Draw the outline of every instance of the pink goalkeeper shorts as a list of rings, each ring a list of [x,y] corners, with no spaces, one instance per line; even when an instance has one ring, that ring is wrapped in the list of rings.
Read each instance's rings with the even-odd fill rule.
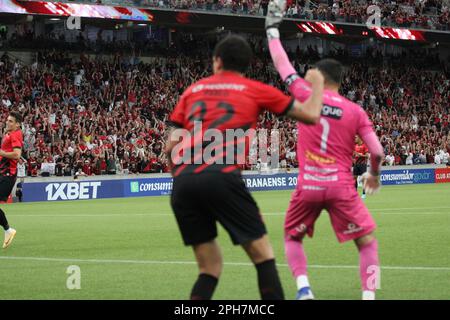
[[[292,196],[285,220],[285,235],[301,240],[305,234],[312,238],[314,231],[314,225],[322,210],[326,209],[329,213],[332,225],[339,242],[343,242],[356,239],[372,232],[376,229],[376,225],[366,206],[361,199],[353,186],[331,187],[316,187],[298,186]]]

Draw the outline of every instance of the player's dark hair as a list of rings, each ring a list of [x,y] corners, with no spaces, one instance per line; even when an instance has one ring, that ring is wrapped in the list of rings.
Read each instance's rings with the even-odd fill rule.
[[[315,64],[315,67],[324,75],[325,81],[326,82],[338,85],[340,85],[343,77],[344,71],[343,65],[338,61],[337,60],[326,58],[328,59],[323,59],[319,61]]]
[[[13,117],[17,123],[21,124],[23,121],[22,115],[20,113],[16,112],[10,112],[9,116]]]
[[[244,73],[247,69],[251,61],[252,57],[252,51],[247,41],[243,37],[236,35],[229,35],[220,41],[216,46],[213,53],[213,57],[221,58],[225,70],[234,71]]]

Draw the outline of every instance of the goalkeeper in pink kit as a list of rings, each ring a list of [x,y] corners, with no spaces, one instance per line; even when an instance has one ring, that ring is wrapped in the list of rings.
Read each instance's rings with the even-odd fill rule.
[[[370,171],[363,178],[366,194],[372,194],[380,188],[379,175],[381,162],[384,155],[382,147],[374,131],[366,112],[358,105],[341,96],[338,92],[343,74],[343,66],[333,59],[325,59],[318,62],[315,66],[325,77],[325,86],[322,111],[319,123],[312,125],[298,123],[298,139],[297,154],[299,166],[299,174],[297,187],[292,196],[285,220],[285,247],[288,263],[297,283],[297,300],[314,299],[307,276],[307,261],[302,242],[305,235],[313,237],[314,223],[324,209],[329,212],[332,225],[339,242],[353,240],[359,250],[362,296],[364,300],[375,300],[375,290],[379,287],[380,273],[377,241],[374,235],[376,225],[368,210],[355,189],[351,170],[355,136],[359,135],[367,146],[371,155]],[[309,83],[297,75],[288,58],[279,39],[278,27],[282,20],[287,0],[271,0],[266,21],[266,28],[272,60],[282,79],[287,85],[292,95],[300,101],[307,99],[312,92]]]

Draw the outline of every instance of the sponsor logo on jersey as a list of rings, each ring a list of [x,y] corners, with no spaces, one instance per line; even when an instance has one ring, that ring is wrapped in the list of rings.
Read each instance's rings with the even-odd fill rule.
[[[245,85],[229,83],[220,83],[216,84],[199,84],[193,87],[192,89],[192,93],[196,93],[205,90],[226,90],[243,91],[247,88],[246,87]]]
[[[321,114],[322,116],[331,118],[336,119],[341,119],[343,115],[343,109],[342,109],[339,107],[324,105],[322,109]]]
[[[336,159],[333,157],[326,157],[319,155],[316,154],[307,150],[306,153],[306,158],[309,160],[315,161],[324,164],[332,164],[336,163]]]
[[[338,177],[337,175],[325,176],[321,176],[305,173],[303,177],[305,181],[309,181],[324,182],[334,182],[338,181]]]

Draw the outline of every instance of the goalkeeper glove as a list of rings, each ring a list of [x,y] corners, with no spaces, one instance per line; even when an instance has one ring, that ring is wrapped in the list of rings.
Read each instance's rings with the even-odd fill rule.
[[[281,23],[283,19],[284,12],[286,7],[286,0],[271,0],[268,6],[268,12],[265,21],[266,34],[269,39],[276,38],[280,37],[278,28]]]

